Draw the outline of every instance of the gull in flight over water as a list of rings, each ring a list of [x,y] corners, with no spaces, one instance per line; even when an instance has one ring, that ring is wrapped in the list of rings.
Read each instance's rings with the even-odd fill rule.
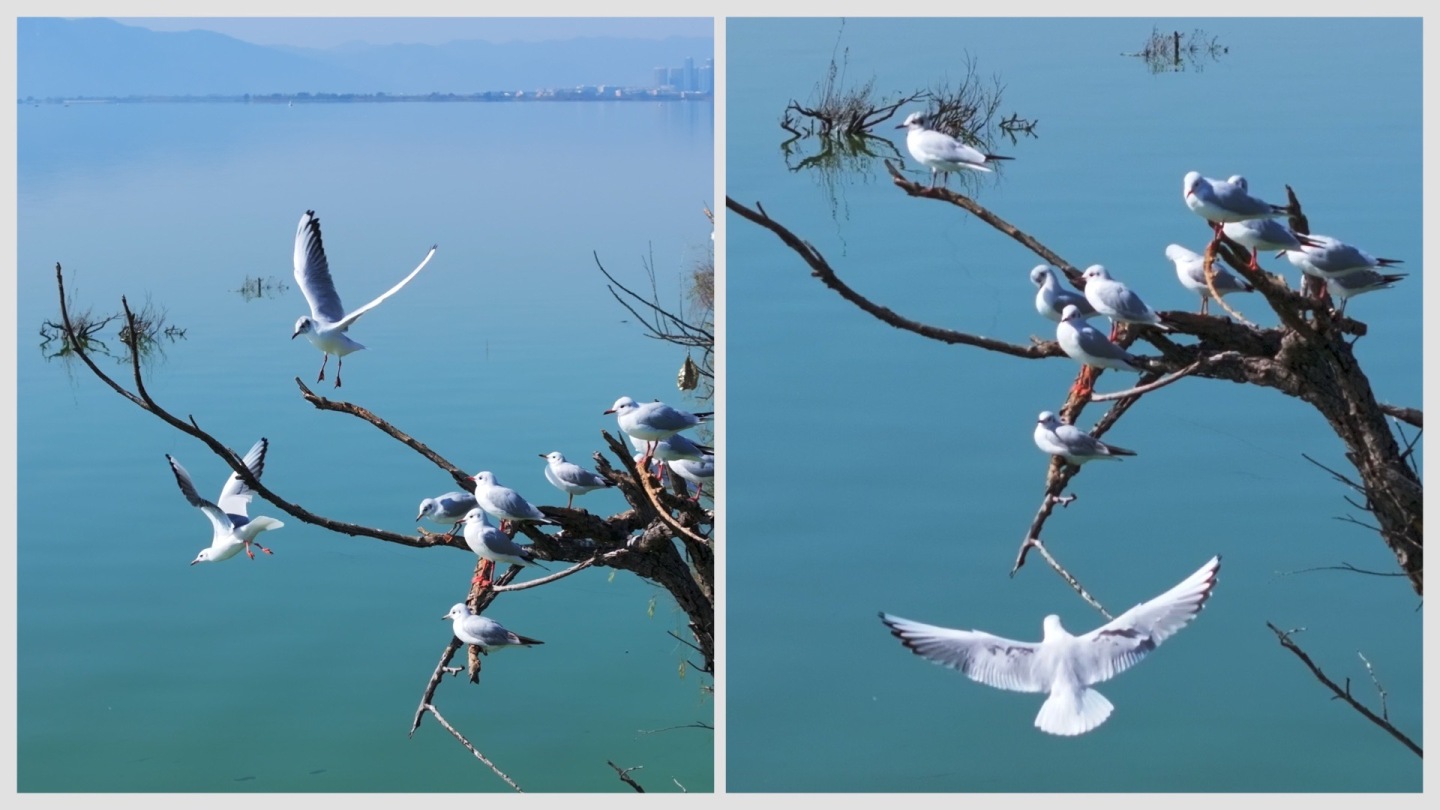
[[[325,380],[325,367],[331,354],[338,356],[334,387],[341,387],[341,370],[344,355],[366,348],[345,334],[349,327],[364,314],[397,292],[413,279],[432,258],[438,246],[433,245],[420,264],[407,276],[383,294],[361,307],[346,314],[332,280],[322,242],[318,218],[311,209],[301,217],[296,233],[294,253],[294,273],[296,280],[310,307],[311,314],[297,319],[291,340],[303,334],[325,356],[316,382]]]
[[[942,132],[927,128],[924,113],[912,112],[896,129],[908,129],[906,140],[907,149],[917,162],[931,169],[932,173],[931,189],[935,187],[937,175],[943,175],[943,184],[948,181],[948,172],[966,169],[985,172],[993,171],[986,163],[991,161],[1014,159],[1006,156],[986,154]]]
[[[1046,733],[1071,737],[1093,730],[1107,719],[1115,707],[1092,687],[1127,670],[1194,619],[1206,603],[1215,586],[1220,560],[1217,555],[1174,588],[1129,610],[1103,626],[1077,637],[1064,630],[1056,614],[1044,617],[1042,642],[1014,641],[979,631],[954,629],[924,624],[882,613],[879,618],[906,647],[929,661],[958,670],[976,682],[1011,691],[1049,693],[1035,720],[1035,726]]]
[[[522,636],[508,630],[498,622],[487,617],[473,614],[465,603],[457,603],[441,619],[453,619],[453,635],[462,642],[478,647],[483,654],[510,646],[531,646],[545,643],[539,640]]]
[[[182,493],[190,505],[200,509],[211,522],[213,529],[211,546],[202,550],[190,564],[222,561],[233,557],[243,548],[248,556],[254,560],[251,544],[268,555],[272,551],[256,542],[256,537],[262,532],[283,527],[282,521],[260,515],[252,519],[247,516],[248,505],[254,493],[234,471],[227,479],[215,504],[199,495],[188,472],[171,455],[165,455]],[[262,437],[241,460],[257,480],[263,472],[265,455],[268,448],[268,440]]]

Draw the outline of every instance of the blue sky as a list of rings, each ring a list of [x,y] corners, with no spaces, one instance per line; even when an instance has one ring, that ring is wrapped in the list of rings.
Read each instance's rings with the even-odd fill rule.
[[[438,44],[456,40],[482,40],[491,42],[560,40],[586,36],[630,37],[659,39],[670,36],[712,36],[714,23],[711,17],[679,18],[461,18],[335,18],[313,17],[247,18],[116,18],[118,22],[159,31],[209,30],[256,44],[327,48],[355,41],[373,44],[411,43]]]

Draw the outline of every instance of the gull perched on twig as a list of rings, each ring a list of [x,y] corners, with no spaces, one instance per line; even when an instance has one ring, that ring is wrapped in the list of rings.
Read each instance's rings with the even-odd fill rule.
[[[1034,305],[1038,313],[1052,321],[1059,322],[1062,318],[1063,309],[1067,305],[1074,305],[1079,309],[1082,316],[1087,317],[1096,313],[1094,308],[1082,293],[1062,287],[1055,268],[1047,264],[1039,264],[1030,271],[1030,280],[1038,287]]]
[[[493,473],[489,471],[481,471],[470,478],[475,484],[475,498],[477,506],[502,521],[502,531],[506,528],[505,522],[522,522],[526,521],[547,524],[557,523],[548,518],[515,491],[498,483]]]
[[[548,482],[567,495],[567,508],[573,507],[573,497],[598,489],[616,486],[615,482],[566,460],[561,453],[555,451],[548,454],[539,454],[539,457],[546,459],[547,463],[544,474]]]
[[[1072,387],[1071,391],[1087,395],[1093,385],[1094,369],[1106,368],[1136,372],[1142,371],[1137,358],[1113,342],[1089,324],[1080,314],[1078,308],[1073,305],[1067,305],[1062,312],[1062,321],[1057,325],[1056,336],[1058,344],[1068,356],[1085,366]]]
[[[1177,244],[1169,244],[1166,249],[1166,255],[1175,265],[1177,277],[1185,288],[1201,296],[1200,314],[1208,314],[1208,303],[1212,296],[1205,277],[1203,256]],[[1253,292],[1254,286],[1214,262],[1212,266],[1214,289],[1222,297],[1235,292]]]
[[[1113,279],[1103,265],[1096,264],[1088,267],[1082,274],[1086,282],[1084,290],[1085,298],[1098,313],[1109,318],[1112,323],[1111,341],[1115,338],[1120,322],[1153,325],[1165,332],[1172,329],[1161,322],[1160,316],[1123,283]]]
[[[943,628],[880,613],[881,620],[906,647],[930,661],[955,669],[977,682],[1009,691],[1050,693],[1035,719],[1035,726],[1046,733],[1067,736],[1079,735],[1100,726],[1113,711],[1113,704],[1091,687],[1130,668],[1199,614],[1215,587],[1220,560],[1217,555],[1179,584],[1159,596],[1134,607],[1108,623],[1082,636],[1068,634],[1055,614],[1044,617],[1041,642],[1019,642],[978,631]]]
[[[213,529],[211,546],[202,550],[191,563],[223,561],[234,556],[243,548],[250,558],[255,559],[251,544],[268,555],[273,553],[254,539],[262,532],[283,527],[283,523],[276,519],[264,516],[249,518],[246,511],[254,493],[235,471],[228,477],[215,504],[199,496],[190,476],[183,466],[167,453],[166,457],[182,493],[190,505],[200,509],[211,522]],[[257,480],[263,472],[265,455],[268,448],[268,439],[262,438],[243,457],[242,462]]]
[[[462,491],[453,491],[436,497],[423,499],[419,506],[416,522],[428,516],[435,524],[452,526],[449,535],[453,537],[458,528],[458,524],[470,510],[476,507],[476,501],[472,494]]]
[[[1204,177],[1199,172],[1191,171],[1186,174],[1183,181],[1183,199],[1188,208],[1211,223],[1218,239],[1224,223],[1237,222],[1249,219],[1274,217],[1291,213],[1288,207],[1274,205],[1249,195],[1247,182],[1243,176],[1235,175],[1226,180]]]
[[[604,414],[616,414],[618,429],[635,439],[648,442],[657,442],[710,419],[714,412],[691,413],[679,410],[659,401],[640,404],[627,396],[621,396]],[[651,444],[647,449],[641,468],[647,465],[655,447]]]
[[[1038,448],[1047,454],[1062,456],[1067,462],[1078,466],[1093,460],[1120,460],[1119,456],[1136,456],[1135,451],[1104,443],[1072,425],[1062,423],[1051,411],[1044,411],[1039,414],[1033,437]]]
[[[1014,159],[1006,156],[986,154],[942,132],[928,128],[925,124],[925,114],[913,111],[896,129],[907,129],[906,145],[909,152],[919,163],[931,169],[932,173],[931,189],[935,187],[938,174],[943,175],[943,184],[948,181],[948,172],[966,169],[987,172],[993,171],[986,163],[991,161]]]
[[[543,641],[519,635],[507,629],[498,622],[487,617],[473,614],[465,603],[457,603],[441,619],[453,619],[453,635],[462,642],[478,647],[483,654],[510,646],[529,646],[543,644]]]
[[[366,348],[345,334],[349,327],[364,314],[397,292],[415,277],[434,255],[438,246],[432,246],[422,262],[405,278],[377,298],[347,314],[344,309],[331,277],[322,242],[318,219],[312,209],[301,217],[296,233],[294,253],[294,272],[296,280],[310,307],[311,314],[297,319],[292,339],[303,334],[316,347],[325,353],[317,382],[325,380],[325,367],[331,354],[338,356],[334,387],[341,387],[341,370],[344,355]]]
[[[490,523],[484,509],[476,507],[468,511],[457,525],[463,527],[463,536],[468,546],[480,559],[490,563],[479,570],[471,584],[488,585],[490,575],[496,563],[503,562],[521,566],[534,565],[546,569],[537,560],[533,551],[528,547],[515,543],[511,537]]]

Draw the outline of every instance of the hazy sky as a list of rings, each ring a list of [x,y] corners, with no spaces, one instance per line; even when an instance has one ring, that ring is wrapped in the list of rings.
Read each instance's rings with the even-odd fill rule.
[[[178,18],[113,18],[124,24],[145,27],[156,31],[209,30],[256,44],[313,47],[330,47],[353,41],[375,44],[409,43],[438,44],[456,40],[482,40],[494,42],[569,39],[582,36],[616,36],[658,39],[670,36],[713,36],[713,18],[315,18]]]

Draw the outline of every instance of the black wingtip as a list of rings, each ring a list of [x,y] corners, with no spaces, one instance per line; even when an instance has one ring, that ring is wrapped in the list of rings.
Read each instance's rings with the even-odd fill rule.
[[[986,160],[1014,160],[1015,158],[1010,156],[992,155],[986,155]]]

